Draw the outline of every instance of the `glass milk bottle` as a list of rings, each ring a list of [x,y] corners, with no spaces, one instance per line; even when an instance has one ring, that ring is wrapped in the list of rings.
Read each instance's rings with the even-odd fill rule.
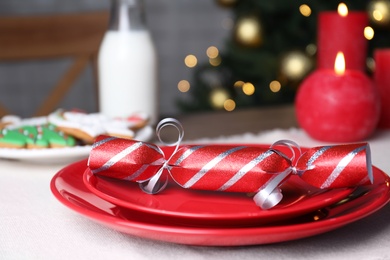
[[[155,123],[157,119],[157,86],[156,55],[154,46],[149,32],[146,27],[144,17],[142,0],[111,0],[111,14],[109,28],[104,37],[99,52],[98,60],[99,82],[99,102],[100,112],[111,117],[129,117],[132,113],[141,112],[147,113],[150,117],[150,122]]]

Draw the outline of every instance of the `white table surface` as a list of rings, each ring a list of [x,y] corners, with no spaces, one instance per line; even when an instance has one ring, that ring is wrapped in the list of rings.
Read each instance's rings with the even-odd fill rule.
[[[49,188],[50,182],[55,173],[67,164],[46,164],[18,161],[0,160],[0,259],[140,259],[274,259],[390,259],[390,205],[386,205],[383,209],[368,217],[333,231],[312,237],[282,243],[267,245],[236,247],[203,247],[173,244],[145,239],[121,233],[96,223],[68,209],[55,199]],[[296,129],[282,130],[276,130],[255,134],[248,134],[210,139],[197,140],[197,142],[214,142],[271,143],[280,139],[288,139],[293,140],[302,146],[311,146],[323,144],[309,138],[301,131]],[[367,141],[371,144],[373,164],[389,174],[390,170],[390,131],[384,131],[376,134]]]

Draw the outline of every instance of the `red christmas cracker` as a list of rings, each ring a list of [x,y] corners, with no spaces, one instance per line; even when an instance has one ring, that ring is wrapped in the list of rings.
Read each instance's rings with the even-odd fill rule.
[[[310,149],[301,156],[298,161],[295,168],[297,169],[302,179],[313,186],[324,189],[329,188],[334,188],[351,187],[373,182],[373,175],[372,170],[370,149],[368,143],[361,143],[359,144],[355,144],[317,147]]]
[[[89,157],[88,164],[93,173],[115,178],[139,182],[147,180],[154,176],[164,163],[165,161],[164,154],[160,148],[152,144],[102,135],[97,137],[92,147],[92,150]]]
[[[184,188],[233,192],[255,192],[254,200],[258,206],[264,209],[268,209],[278,204],[283,197],[279,187],[291,174],[298,174],[305,182],[316,187],[326,189],[357,186],[373,181],[372,168],[368,143],[315,147],[310,149],[295,160],[276,148],[280,145],[288,146],[293,152],[295,144],[290,141],[280,141],[268,148],[252,146],[212,145],[184,146],[176,149],[170,158],[165,158],[163,151],[157,146],[153,144],[107,136],[99,136],[93,146],[88,163],[90,170],[95,174],[121,179],[138,182],[144,191],[150,193],[156,193],[163,189],[169,176],[178,184]]]

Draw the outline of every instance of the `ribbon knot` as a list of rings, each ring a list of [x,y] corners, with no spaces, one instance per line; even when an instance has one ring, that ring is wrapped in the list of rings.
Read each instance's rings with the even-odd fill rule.
[[[256,193],[253,199],[257,205],[263,209],[270,209],[276,205],[282,200],[283,196],[281,189],[279,188],[287,178],[291,174],[299,174],[296,165],[293,165],[296,155],[295,149],[298,151],[298,158],[301,154],[301,149],[298,144],[290,140],[280,140],[271,145],[270,150],[276,153],[290,161],[291,165],[283,171],[275,173],[277,176],[263,186],[260,191]],[[282,146],[286,147],[290,150],[292,154],[289,159],[285,154],[274,148],[278,146]]]
[[[168,159],[164,159],[166,158],[164,151],[161,148],[157,146],[158,150],[162,155],[162,159],[163,163],[157,173],[149,180],[139,182],[140,188],[146,193],[150,194],[154,194],[158,193],[163,190],[164,190],[167,185],[169,180],[170,170],[169,161],[179,148],[184,135],[184,130],[180,122],[173,118],[166,118],[161,120],[156,127],[156,134],[159,140],[163,145],[168,146],[173,146],[175,147],[174,151]],[[175,128],[178,132],[178,138],[175,142],[171,143],[167,142],[162,139],[161,132],[164,127],[168,127],[171,126]],[[168,171],[169,175],[165,172],[163,171]]]

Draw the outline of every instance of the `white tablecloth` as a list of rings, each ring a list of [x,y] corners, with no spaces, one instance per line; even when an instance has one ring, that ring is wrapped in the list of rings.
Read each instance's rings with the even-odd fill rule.
[[[55,165],[17,161],[0,160],[0,259],[146,259],[241,259],[317,259],[390,259],[390,204],[386,206],[378,212],[368,217],[331,232],[303,239],[275,244],[243,247],[203,247],[174,244],[143,239],[118,232],[94,222],[70,210],[57,201],[51,193],[49,186],[51,180],[55,173],[66,165],[55,164]],[[271,143],[280,139],[288,139],[293,140],[302,146],[311,146],[323,144],[307,137],[302,131],[295,129],[277,130],[256,134],[245,134],[238,136],[223,137],[211,140],[203,139],[196,142],[267,143]],[[390,130],[378,133],[368,140],[371,146],[373,160],[373,164],[387,173],[390,173]]]

